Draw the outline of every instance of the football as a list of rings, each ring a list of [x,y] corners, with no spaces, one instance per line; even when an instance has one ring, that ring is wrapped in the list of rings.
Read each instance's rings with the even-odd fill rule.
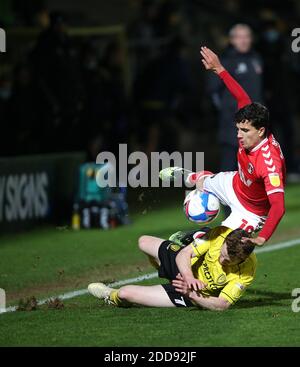
[[[187,218],[191,221],[196,223],[205,224],[210,222],[214,220],[218,215],[220,211],[220,202],[218,198],[213,194],[206,191],[200,191],[196,189],[189,193],[186,197],[184,201],[184,211]]]

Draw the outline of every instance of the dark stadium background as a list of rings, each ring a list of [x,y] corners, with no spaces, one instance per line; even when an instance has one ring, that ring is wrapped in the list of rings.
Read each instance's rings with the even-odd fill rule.
[[[299,346],[299,292],[293,295],[293,290],[299,291],[300,135],[300,52],[293,52],[291,31],[300,27],[300,2],[295,0],[240,1],[202,0],[0,0],[0,27],[6,33],[6,52],[0,52],[0,292],[5,290],[7,308],[26,312],[7,312],[0,315],[0,346],[176,347],[212,347],[235,346],[270,347],[273,356],[284,347]],[[161,281],[146,276],[154,270],[137,247],[138,236],[146,234],[167,238],[176,231],[194,228],[181,211],[185,188],[128,188],[129,224],[105,231],[98,228],[76,231],[72,229],[79,165],[89,162],[94,163],[99,152],[108,151],[118,154],[118,144],[128,144],[128,153],[140,151],[150,155],[151,151],[205,152],[205,169],[219,171],[220,146],[217,140],[218,127],[217,112],[207,91],[207,72],[203,69],[199,55],[200,45],[207,45],[220,55],[227,46],[229,29],[236,23],[247,23],[253,29],[255,49],[262,51],[263,34],[271,24],[280,36],[280,41],[265,62],[288,107],[287,114],[292,118],[292,129],[284,118],[273,127],[279,143],[285,142],[284,153],[290,152],[294,163],[288,174],[286,193],[286,213],[269,243],[258,254],[259,266],[255,282],[240,302],[230,310],[220,313],[184,309],[114,308],[87,294],[87,284],[97,281],[108,283],[133,280],[142,276],[144,285]],[[98,360],[103,357],[100,348],[94,348]],[[224,217],[222,213],[212,225],[218,225]],[[197,353],[203,363],[204,349]],[[277,106],[280,110],[283,105],[279,99]],[[70,354],[75,355],[75,347]]]
[[[289,110],[293,121],[292,152],[295,163],[290,178],[298,180],[300,155],[299,129],[300,125],[299,95],[300,55],[291,51],[291,31],[299,26],[300,7],[298,1],[250,1],[209,1],[191,0],[187,1],[165,0],[142,1],[132,0],[92,1],[1,0],[0,5],[0,26],[6,31],[6,52],[0,54],[0,114],[1,122],[0,149],[2,178],[22,174],[22,167],[28,175],[33,172],[31,168],[44,166],[49,170],[51,210],[57,224],[66,224],[70,219],[77,166],[83,162],[94,161],[97,154],[105,150],[117,153],[119,143],[127,143],[129,152],[142,151],[149,155],[151,151],[205,152],[205,168],[215,171],[219,168],[219,146],[217,140],[217,112],[207,92],[206,77],[199,58],[200,45],[206,45],[221,54],[227,45],[228,30],[236,23],[248,23],[254,31],[254,47],[258,49],[267,23],[273,21],[284,42],[274,55],[274,65],[278,54],[283,59],[282,69],[277,73],[284,73],[283,93],[288,96]],[[284,134],[285,122],[281,121],[274,129],[279,142]],[[135,204],[138,190],[129,190],[130,208]],[[145,200],[154,201],[155,193],[149,189],[143,191]],[[1,227],[12,228],[18,223],[16,219],[14,224],[8,223]],[[58,33],[44,32],[51,25]],[[11,190],[18,190],[17,178]],[[12,198],[9,205],[14,206],[16,202]],[[274,66],[274,77],[278,77]]]

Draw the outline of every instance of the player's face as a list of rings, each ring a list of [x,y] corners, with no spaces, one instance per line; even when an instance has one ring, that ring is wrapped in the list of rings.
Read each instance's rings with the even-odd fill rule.
[[[230,258],[228,254],[226,241],[222,246],[219,258],[219,262],[223,267],[236,265],[240,263],[241,261],[241,259],[237,258]]]
[[[261,142],[264,138],[265,128],[256,129],[254,126],[252,126],[251,122],[247,120],[243,121],[236,124],[237,130],[237,137],[240,143],[244,149],[249,150],[253,149],[253,148]]]
[[[231,44],[236,48],[239,52],[244,53],[248,52],[250,50],[252,43],[252,38],[250,30],[247,28],[241,27],[239,27],[235,29],[234,33],[230,39]]]

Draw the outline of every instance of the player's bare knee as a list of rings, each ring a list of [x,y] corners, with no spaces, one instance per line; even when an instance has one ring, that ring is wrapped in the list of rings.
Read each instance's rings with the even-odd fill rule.
[[[144,235],[139,238],[138,243],[139,249],[143,251],[144,252],[148,253],[149,248],[151,249],[153,246],[153,238],[152,236]]]
[[[139,237],[138,242],[138,246],[140,250],[144,251],[147,245],[147,244],[149,241],[148,237],[150,236],[142,235],[143,236]]]

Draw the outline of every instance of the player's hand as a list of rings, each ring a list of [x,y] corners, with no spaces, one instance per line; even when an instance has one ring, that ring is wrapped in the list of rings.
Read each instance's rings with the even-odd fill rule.
[[[259,237],[254,238],[250,238],[244,237],[242,239],[243,242],[250,241],[257,246],[262,246],[264,245],[266,241],[265,238],[261,237],[257,236]]]
[[[203,47],[201,47],[200,53],[202,57],[202,60],[201,60],[206,69],[207,70],[211,70],[217,74],[218,74],[225,70],[220,61],[218,57],[215,53],[205,46]]]
[[[189,290],[190,291],[198,291],[202,289],[206,288],[207,284],[193,277],[182,277],[181,273],[176,276],[176,279],[181,281],[185,282],[187,287]]]
[[[191,291],[181,275],[179,274],[178,273],[175,280],[172,280],[172,284],[175,288],[176,291],[184,295],[189,295],[190,291]]]
[[[203,298],[203,295],[199,292],[197,292],[193,291],[189,293],[188,296],[190,300],[191,298],[191,300],[196,302],[196,304],[198,299],[199,301],[199,298]]]

